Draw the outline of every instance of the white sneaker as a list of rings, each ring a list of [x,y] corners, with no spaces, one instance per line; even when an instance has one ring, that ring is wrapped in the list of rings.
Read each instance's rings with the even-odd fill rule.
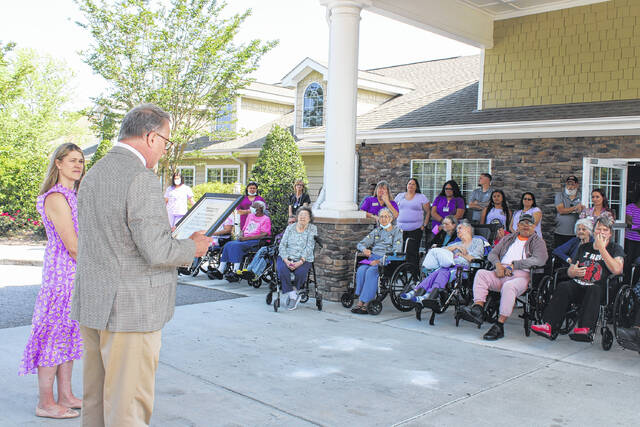
[[[295,300],[296,301],[290,300],[290,303],[291,307],[289,307],[289,310],[295,310],[300,302],[302,298],[302,294],[298,294]]]
[[[288,294],[282,294],[280,298],[280,306],[283,308],[288,308],[288,307],[290,303],[290,298]]]

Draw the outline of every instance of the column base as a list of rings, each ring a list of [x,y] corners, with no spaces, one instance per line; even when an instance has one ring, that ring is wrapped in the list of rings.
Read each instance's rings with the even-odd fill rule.
[[[313,210],[313,213],[316,218],[337,219],[366,219],[366,212],[354,209],[347,210],[339,209],[328,209],[323,206],[322,205],[321,209],[317,209]]]
[[[314,263],[316,271],[317,286],[322,293],[324,298],[331,301],[339,301],[342,295],[353,280],[354,270],[354,258],[357,243],[363,239],[373,228],[375,221],[367,218],[333,218],[316,216],[314,223],[318,229],[318,235],[322,242],[323,246],[316,254]]]

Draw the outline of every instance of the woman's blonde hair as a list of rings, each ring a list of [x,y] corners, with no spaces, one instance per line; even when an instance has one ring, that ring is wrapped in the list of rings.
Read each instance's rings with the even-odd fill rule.
[[[297,183],[298,184],[302,184],[303,188],[303,193],[307,192],[306,184],[304,183],[303,179],[296,179],[293,186],[293,191],[295,192]]]
[[[40,196],[48,191],[58,182],[59,176],[59,170],[56,164],[56,160],[61,161],[71,152],[75,151],[81,154],[84,162],[84,155],[80,147],[72,143],[65,143],[56,148],[51,157],[50,160],[45,178],[40,188]],[[77,192],[81,181],[85,174],[85,169],[83,165],[83,170],[80,179],[75,182],[74,189]]]
[[[387,193],[390,200],[394,200],[394,198],[391,192],[390,187],[388,182],[384,180],[378,182],[375,188],[374,192],[374,196],[378,197],[377,196],[378,188],[383,187],[385,188]]]

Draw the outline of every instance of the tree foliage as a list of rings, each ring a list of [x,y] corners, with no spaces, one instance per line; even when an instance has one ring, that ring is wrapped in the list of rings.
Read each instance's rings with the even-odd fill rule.
[[[259,154],[257,161],[252,170],[252,179],[259,183],[260,193],[267,203],[271,217],[272,226],[275,233],[279,232],[286,227],[288,219],[288,211],[289,197],[293,190],[293,185],[297,179],[301,179],[306,183],[306,169],[294,139],[288,129],[275,125],[267,136],[264,144]]]
[[[33,50],[22,50],[12,51],[12,45],[0,46],[0,127],[0,207],[3,212],[15,212],[19,210],[36,218],[35,200],[47,166],[49,153],[55,148],[61,137],[66,141],[76,142],[84,136],[75,124],[80,117],[79,114],[65,112],[64,105],[69,99],[72,93],[69,84],[72,74],[65,65],[48,57],[39,56]]]
[[[91,116],[95,124],[101,127],[104,116],[119,120],[125,112],[142,103],[152,102],[164,109],[172,115],[172,137],[179,145],[162,160],[160,168],[166,172],[174,170],[183,153],[187,143],[197,137],[209,134],[216,118],[224,114],[224,107],[233,102],[239,90],[250,83],[249,74],[256,69],[259,59],[277,43],[253,40],[246,44],[234,44],[233,40],[251,10],[224,19],[223,14],[226,3],[215,0],[172,0],[168,2],[137,0],[76,0],[87,22],[78,23],[89,31],[93,42],[90,48],[83,53],[84,61],[111,84],[107,92],[94,99],[95,107]],[[110,133],[103,132],[103,140]]]

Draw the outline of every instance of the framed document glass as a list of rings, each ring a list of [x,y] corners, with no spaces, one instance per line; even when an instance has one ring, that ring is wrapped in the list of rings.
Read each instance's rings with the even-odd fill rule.
[[[205,193],[177,223],[173,232],[172,236],[177,239],[184,239],[189,238],[195,231],[205,230],[206,236],[211,236],[220,226],[229,215],[232,214],[243,198],[245,196],[232,194]]]

